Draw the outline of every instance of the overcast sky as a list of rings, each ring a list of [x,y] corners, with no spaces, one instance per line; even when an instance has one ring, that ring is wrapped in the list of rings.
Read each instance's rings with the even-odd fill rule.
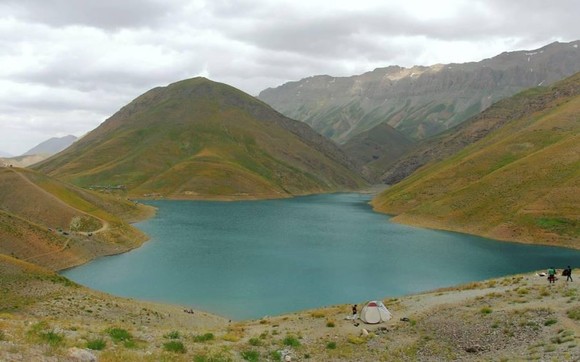
[[[571,41],[580,39],[580,1],[576,0],[375,0],[294,0],[290,1],[256,0],[0,0],[0,150],[17,156],[46,139],[71,134],[80,136],[93,129],[127,103],[149,89],[199,75],[232,85],[254,95],[266,88],[318,74],[338,76],[352,75],[391,65],[409,66],[482,60],[506,51],[535,49],[555,41]]]

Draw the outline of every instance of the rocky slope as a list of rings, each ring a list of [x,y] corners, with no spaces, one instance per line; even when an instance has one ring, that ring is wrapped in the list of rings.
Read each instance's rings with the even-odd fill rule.
[[[424,139],[450,128],[481,112],[495,102],[527,88],[550,84],[580,71],[580,41],[566,43],[554,43],[539,49],[504,53],[478,62],[459,64],[439,64],[428,67],[420,66],[405,68],[394,66],[382,68],[360,75],[348,77],[315,76],[261,91],[259,98],[290,118],[304,121],[322,134],[340,143],[344,143],[354,136],[384,122],[415,139]]]
[[[367,184],[358,174],[355,167],[338,147],[302,123],[286,118],[258,100],[234,88],[202,78],[195,78],[150,90],[126,106],[86,136],[58,155],[35,166],[37,170],[84,187],[93,185],[101,187],[120,185],[131,195],[142,197],[153,194],[171,198],[228,199],[287,197],[291,195],[354,189]]]

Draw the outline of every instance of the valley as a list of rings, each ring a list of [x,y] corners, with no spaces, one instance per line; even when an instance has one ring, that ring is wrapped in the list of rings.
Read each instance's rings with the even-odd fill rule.
[[[315,76],[262,91],[258,99],[224,83],[196,77],[153,88],[134,99],[80,139],[67,138],[68,147],[41,159],[36,152],[0,162],[0,359],[42,361],[169,361],[314,360],[318,361],[423,360],[580,360],[579,289],[562,277],[552,286],[540,274],[553,260],[572,265],[574,277],[579,273],[573,257],[580,247],[580,55],[577,42],[550,44],[537,50],[505,53],[478,62],[406,68],[393,66],[350,77]],[[187,265],[210,267],[185,271],[186,278],[149,279],[148,290],[157,283],[175,289],[206,285],[212,288],[230,285],[245,292],[266,293],[265,300],[276,296],[297,309],[252,314],[235,320],[213,314],[201,306],[163,304],[115,296],[79,285],[57,273],[102,257],[145,249],[171,235],[170,231],[155,235],[155,241],[133,223],[165,218],[165,205],[177,205],[176,217],[199,228],[185,231],[182,243],[203,240],[201,244],[168,257],[170,269],[182,257]],[[365,303],[358,281],[373,271],[396,282],[373,291],[396,316],[380,327],[348,321],[350,306],[341,302],[303,303],[304,287],[325,263],[344,267],[322,271],[341,284],[324,283],[313,290],[350,288],[346,303]],[[468,244],[475,258],[491,258],[480,269],[495,268],[495,273],[452,280],[455,287],[440,288],[445,265],[430,265],[429,259],[455,255],[449,262],[476,268],[460,251],[459,242],[440,242],[441,230],[464,233],[496,240],[534,245],[513,254],[494,252],[486,242]],[[252,261],[253,268],[267,265],[291,278],[287,282],[251,281],[238,265],[252,242],[279,243],[282,259],[273,250]],[[108,269],[107,282],[134,275],[124,261]],[[413,278],[413,272],[385,271],[380,263],[406,263],[427,279]],[[400,236],[414,226],[431,229],[407,242]],[[533,264],[506,270],[494,258],[506,258],[508,268],[525,256]],[[219,254],[217,260],[201,253],[218,253],[215,248],[226,239],[233,254]],[[532,258],[532,249],[545,258],[553,247],[566,256],[550,260]],[[154,273],[163,254],[161,249],[143,264]],[[411,248],[399,256],[380,248],[390,243]],[[386,256],[371,262],[357,252],[363,247]],[[310,249],[324,258],[308,264],[309,256],[296,252]],[[339,200],[353,212],[344,217],[332,200]],[[374,210],[371,224],[359,218],[368,211],[368,199]],[[407,226],[385,230],[387,217]],[[211,298],[236,304],[233,293]],[[267,283],[290,290],[264,292]],[[229,277],[212,271],[221,262]],[[301,210],[302,196],[316,202]],[[415,241],[437,243],[431,251]],[[413,286],[396,294],[398,282]],[[267,234],[267,238],[244,231],[244,227]],[[190,203],[201,207],[201,211],[185,211]],[[428,250],[423,263],[412,258]],[[245,218],[256,213],[263,215],[256,221]],[[332,248],[315,249],[326,241]],[[234,213],[218,206],[226,202]],[[355,279],[339,276],[347,270]],[[304,246],[291,238],[308,240]],[[262,210],[258,205],[275,205]],[[209,217],[214,224],[202,224]]]

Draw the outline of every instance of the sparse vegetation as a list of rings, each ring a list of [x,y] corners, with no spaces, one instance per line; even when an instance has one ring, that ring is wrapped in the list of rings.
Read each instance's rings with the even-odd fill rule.
[[[294,336],[290,335],[286,337],[282,340],[283,344],[287,346],[298,347],[301,345],[300,341]]]
[[[193,341],[196,342],[201,343],[213,340],[215,339],[215,337],[213,333],[207,332],[209,333],[207,333],[201,335],[197,335],[193,336]]]
[[[92,339],[87,341],[86,348],[93,350],[97,350],[99,351],[105,349],[106,345],[106,341],[105,340],[101,338],[96,338],[98,339]]]
[[[165,335],[164,337],[168,339],[180,339],[181,336],[179,332],[177,331],[172,331]]]
[[[576,307],[567,311],[567,316],[571,319],[576,320],[580,320],[580,307]]]
[[[167,351],[177,353],[186,353],[186,349],[182,342],[180,341],[175,340],[171,340],[163,344],[163,347],[165,351]]]
[[[114,342],[120,342],[131,341],[133,337],[132,336],[127,330],[120,328],[110,328],[106,330],[106,332],[111,338]]]
[[[253,350],[250,350],[246,351],[242,351],[241,355],[244,360],[254,362],[258,362],[260,359],[260,353],[257,351]]]

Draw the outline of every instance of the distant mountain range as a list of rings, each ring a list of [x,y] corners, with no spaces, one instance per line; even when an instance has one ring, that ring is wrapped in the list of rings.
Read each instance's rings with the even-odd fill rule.
[[[77,140],[77,136],[69,135],[68,136],[51,138],[41,143],[19,156],[2,156],[0,152],[0,166],[5,165],[11,165],[15,167],[27,167],[43,160],[65,149]]]
[[[77,137],[72,135],[61,137],[54,137],[47,140],[41,143],[22,154],[24,155],[53,155],[67,148],[77,140]]]
[[[286,118],[260,101],[232,87],[202,78],[195,78],[152,89],[131,102],[87,135],[59,154],[34,166],[36,170],[83,187],[114,187],[121,185],[133,196],[159,196],[177,198],[241,199],[281,197],[303,194],[355,189],[367,184],[356,172],[356,167],[335,144],[315,132],[306,124]]]
[[[421,146],[414,152],[400,161],[387,176],[403,180],[374,199],[373,204],[376,210],[397,215],[393,220],[422,226],[465,232],[503,240],[524,241],[578,247],[580,230],[580,72],[549,87],[537,87],[495,104],[480,115]],[[419,165],[425,165],[412,173]]]
[[[385,122],[412,139],[419,140],[433,136],[458,124],[486,109],[498,100],[508,97],[524,89],[541,85],[546,86],[580,71],[580,40],[568,43],[553,43],[539,49],[503,53],[490,59],[462,64],[443,64],[405,68],[397,66],[382,68],[360,75],[348,77],[315,76],[264,90],[258,97],[288,117],[306,122],[319,132],[339,143],[344,143],[355,136]]]

